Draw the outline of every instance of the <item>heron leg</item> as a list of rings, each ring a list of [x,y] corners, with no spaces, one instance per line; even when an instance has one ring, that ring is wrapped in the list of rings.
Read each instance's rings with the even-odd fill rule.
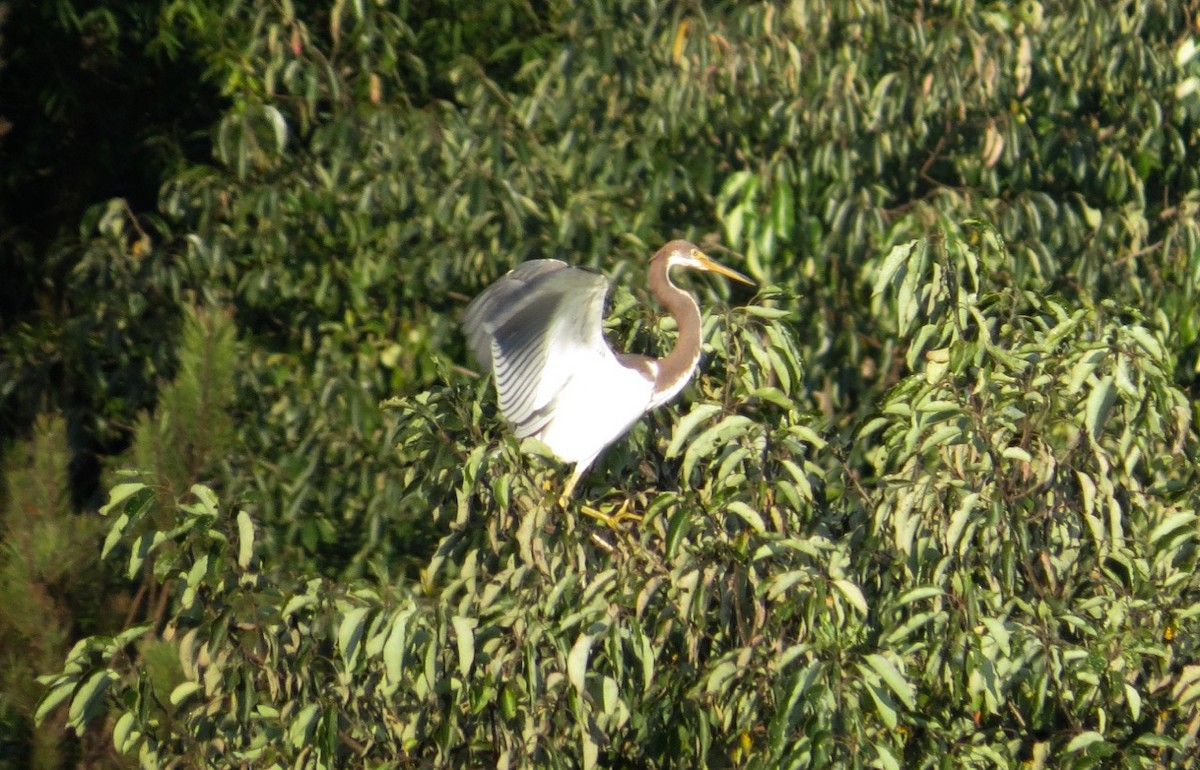
[[[616,530],[621,529],[621,524],[626,521],[641,521],[642,516],[629,510],[633,499],[626,497],[614,513],[610,504],[607,512],[585,504],[580,506],[580,512],[603,523],[611,529]],[[586,464],[578,464],[564,488],[563,492],[559,499],[559,505],[566,511],[573,492],[577,484],[588,468]]]
[[[559,499],[559,505],[566,511],[569,501],[574,490],[585,469],[577,466],[568,481]]]
[[[629,510],[632,500],[626,497],[614,513],[605,512],[587,505],[581,506],[580,511],[586,515],[603,523],[611,529],[616,530],[620,529],[622,522],[629,521],[638,522],[642,520],[642,516]]]

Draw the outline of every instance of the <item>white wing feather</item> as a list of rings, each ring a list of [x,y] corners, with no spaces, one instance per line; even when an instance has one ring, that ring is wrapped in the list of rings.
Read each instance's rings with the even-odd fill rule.
[[[597,356],[613,359],[602,332],[603,306],[609,283],[604,276],[554,260],[533,260],[515,268],[473,300],[465,312],[463,322],[470,347],[481,366],[495,375],[501,411],[519,438],[537,434],[553,417],[556,399],[575,373]]]

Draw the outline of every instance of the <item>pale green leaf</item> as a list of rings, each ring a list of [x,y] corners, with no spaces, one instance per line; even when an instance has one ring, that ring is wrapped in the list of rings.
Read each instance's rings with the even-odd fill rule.
[[[872,290],[872,294],[879,294],[892,282],[912,253],[913,249],[917,244],[918,240],[912,240],[906,243],[897,245],[893,247],[880,265],[876,273]]]
[[[967,525],[971,520],[980,496],[978,492],[972,492],[963,496],[962,502],[951,517],[945,536],[947,549],[952,552],[960,549],[960,542]]]
[[[898,723],[898,716],[896,708],[888,692],[878,684],[878,680],[867,679],[863,683],[875,705],[876,710],[887,729],[895,729]],[[865,667],[860,666],[860,670]]]
[[[1104,377],[1093,388],[1088,398],[1085,410],[1085,425],[1093,441],[1098,441],[1102,434],[1117,396],[1112,377]]]
[[[402,612],[397,613],[392,622],[383,650],[384,669],[387,679],[392,683],[397,683],[401,681],[403,670],[403,664],[406,651],[407,634],[409,621],[416,609],[410,608]]]
[[[910,589],[902,593],[897,600],[897,605],[902,606],[926,599],[944,595],[945,591],[941,588],[936,586],[923,586]]]
[[[583,632],[577,639],[568,655],[567,662],[567,669],[568,679],[578,692],[582,694],[585,687],[585,680],[590,653],[595,639],[589,634]]]
[[[73,694],[78,681],[73,678],[66,678],[46,690],[38,704],[34,717],[35,724],[41,725],[47,716],[51,713]]]
[[[916,708],[914,688],[889,659],[879,654],[869,654],[863,657],[868,665],[877,673],[888,687],[908,709],[912,710]]]
[[[915,614],[907,619],[899,626],[887,633],[882,639],[885,644],[889,646],[897,645],[909,638],[918,630],[944,613],[930,611]]]
[[[898,759],[881,743],[876,743],[873,747],[877,755],[880,766],[886,770],[900,770],[901,765]]]
[[[847,601],[858,613],[864,617],[868,616],[869,610],[866,600],[861,590],[857,585],[850,581],[842,579],[834,579],[833,584]]]
[[[276,151],[282,153],[286,146],[288,134],[287,125],[283,115],[277,108],[272,105],[263,105],[262,108],[274,135],[276,146]]]
[[[1166,355],[1162,345],[1154,333],[1142,326],[1136,325],[1124,327],[1124,331],[1131,337],[1156,361],[1163,361]]]
[[[113,745],[119,752],[127,753],[133,749],[137,740],[142,736],[136,728],[135,712],[131,711],[125,711],[116,720],[113,730]]]
[[[1195,511],[1180,511],[1169,516],[1153,528],[1149,536],[1149,541],[1154,544],[1181,529],[1188,528],[1195,528],[1198,518]]]
[[[237,521],[239,536],[239,548],[237,562],[242,569],[248,569],[252,560],[255,533],[253,523],[247,512],[243,510],[237,514]]]
[[[619,697],[620,691],[618,682],[610,676],[604,676],[602,682],[602,709],[604,714],[609,715],[616,714],[619,703]]]
[[[101,555],[101,559],[106,558],[111,551],[122,539],[125,533],[126,528],[130,522],[130,516],[126,513],[122,513],[114,522],[110,528],[103,545]]]
[[[1100,733],[1093,731],[1085,731],[1074,737],[1066,746],[1065,752],[1069,754],[1084,751],[1095,744],[1104,742],[1104,737]]]
[[[100,713],[103,697],[109,686],[118,679],[115,672],[106,669],[102,669],[94,673],[82,683],[73,695],[68,712],[68,724],[75,729],[76,733],[81,735],[91,719]]]
[[[708,403],[700,403],[694,405],[689,413],[680,418],[674,429],[672,438],[666,450],[665,457],[670,458],[677,456],[690,435],[700,424],[722,411],[720,405]]]
[[[1032,455],[1026,450],[1017,446],[1008,446],[1001,452],[1003,458],[1021,461],[1027,463],[1032,462]]]
[[[203,485],[193,484],[190,488],[191,493],[196,497],[198,503],[179,506],[183,510],[196,515],[204,515],[214,517],[218,516],[218,499],[211,489]]]
[[[118,506],[137,492],[147,488],[145,484],[140,482],[126,482],[128,483],[117,484],[110,489],[108,502],[98,510],[103,515],[108,515],[114,508]]]
[[[744,520],[755,532],[762,533],[766,531],[766,526],[761,514],[745,503],[741,501],[732,501],[727,505],[727,510],[734,513]]]
[[[1124,685],[1126,700],[1130,710],[1130,716],[1135,722],[1140,721],[1142,701],[1141,696],[1137,689],[1131,684],[1127,682]]]
[[[301,709],[288,727],[288,738],[291,746],[298,749],[305,746],[311,742],[320,714],[320,704],[313,703],[306,706]]]
[[[475,655],[475,639],[474,630],[478,624],[478,619],[470,618],[456,615],[450,619],[455,632],[459,663],[459,672],[465,678],[469,676]]]
[[[685,453],[681,471],[681,478],[685,480],[691,478],[692,471],[698,462],[714,453],[717,448],[740,438],[756,424],[751,419],[742,415],[729,415],[697,436],[692,442]]]
[[[177,706],[192,695],[202,690],[203,686],[200,682],[192,681],[185,681],[176,686],[170,694],[169,699],[172,705]]]
[[[735,662],[731,660],[725,660],[714,667],[709,674],[706,680],[705,691],[710,693],[723,691],[726,687],[728,683],[738,672],[739,668]]]
[[[783,318],[787,318],[793,315],[794,311],[785,309],[753,304],[735,308],[736,312],[743,313],[747,315],[761,318],[774,320]]]
[[[794,586],[802,582],[811,582],[813,578],[812,573],[806,570],[792,570],[772,577],[767,583],[766,595],[768,599],[775,599],[789,590]]]
[[[1181,69],[1188,65],[1200,50],[1200,46],[1197,46],[1195,39],[1189,36],[1182,41],[1177,49],[1175,57],[1175,63],[1177,67]]]
[[[365,620],[372,608],[367,606],[351,608],[343,617],[339,625],[338,636],[338,647],[348,668],[353,668],[359,645],[364,629]]]

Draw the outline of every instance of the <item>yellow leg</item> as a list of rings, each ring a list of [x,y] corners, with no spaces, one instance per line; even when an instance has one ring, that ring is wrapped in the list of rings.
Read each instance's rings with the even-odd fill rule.
[[[641,515],[628,511],[632,501],[627,497],[620,505],[615,513],[609,513],[584,505],[579,510],[586,515],[596,519],[614,530],[620,529],[621,523],[625,521],[641,522]]]
[[[640,521],[642,517],[629,510],[632,500],[627,497],[617,509],[615,513],[609,513],[587,505],[581,505],[580,510],[583,514],[602,522],[611,529],[618,530],[623,521]],[[559,500],[560,507],[567,512],[569,502],[576,485],[586,470],[586,467],[577,466],[568,481]],[[608,509],[612,509],[611,504]]]
[[[569,501],[574,489],[583,473],[583,470],[577,467],[569,479],[559,500],[559,505],[566,511]]]

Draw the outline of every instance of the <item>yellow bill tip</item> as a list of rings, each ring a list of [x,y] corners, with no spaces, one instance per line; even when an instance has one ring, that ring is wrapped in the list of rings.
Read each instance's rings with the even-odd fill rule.
[[[720,274],[728,278],[751,286],[756,285],[752,279],[736,271],[717,262],[702,252],[698,249],[693,249],[691,256],[699,265],[702,269]]]

